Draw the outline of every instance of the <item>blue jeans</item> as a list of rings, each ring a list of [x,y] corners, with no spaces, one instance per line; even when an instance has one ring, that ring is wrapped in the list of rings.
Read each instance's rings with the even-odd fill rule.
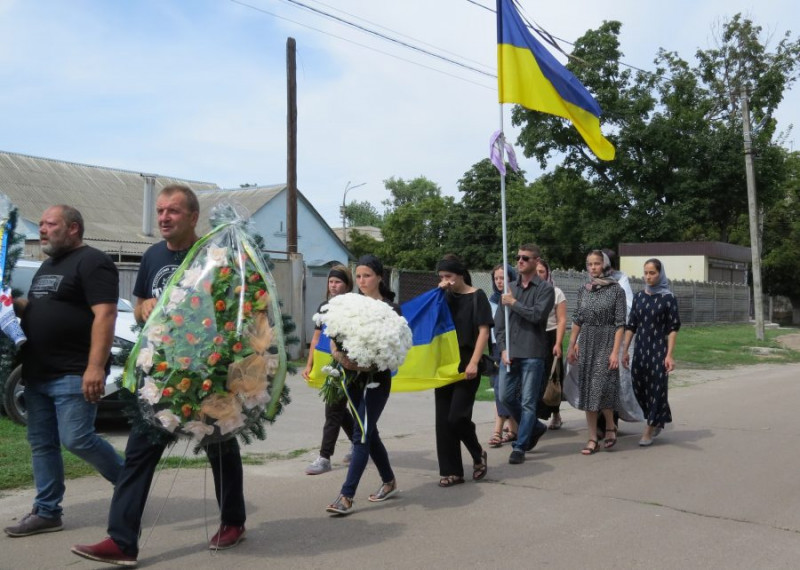
[[[375,380],[379,382],[377,387],[361,390],[353,390],[349,392],[353,403],[362,422],[365,422],[365,440],[362,444],[362,431],[358,421],[355,421],[353,436],[353,452],[345,482],[341,489],[341,494],[350,498],[354,497],[361,478],[371,457],[384,484],[394,480],[395,476],[390,465],[387,451],[380,437],[377,427],[377,423],[389,397],[391,385],[391,378],[388,371],[375,372]]]
[[[52,519],[60,517],[62,513],[61,505],[65,489],[61,446],[90,464],[105,478],[114,484],[121,470],[123,461],[111,445],[96,434],[94,427],[97,405],[86,401],[82,392],[82,377],[78,375],[67,375],[50,381],[32,382],[27,378],[24,395],[28,416],[27,436],[32,452],[32,464],[37,493],[34,502],[35,511],[42,517]]]
[[[503,405],[508,408],[512,416],[519,424],[518,438],[513,444],[513,450],[524,451],[529,443],[535,426],[540,423],[537,418],[537,405],[541,391],[542,381],[544,374],[544,358],[514,358],[512,362],[508,373],[505,365],[501,363],[499,376],[500,398]],[[539,425],[540,430],[547,426]]]

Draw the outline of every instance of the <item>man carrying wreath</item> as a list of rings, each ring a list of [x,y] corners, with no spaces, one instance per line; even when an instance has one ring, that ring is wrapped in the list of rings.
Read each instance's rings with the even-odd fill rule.
[[[135,566],[138,555],[138,538],[149,488],[158,463],[165,449],[165,444],[155,445],[146,430],[133,428],[127,442],[125,463],[116,485],[108,520],[108,538],[96,544],[73,546],[72,552],[82,557],[111,564]],[[195,194],[188,186],[170,185],[162,189],[156,201],[157,220],[163,241],[153,245],[143,255],[133,292],[136,298],[135,317],[140,324],[146,322],[168,282],[198,238],[195,230],[199,215],[199,203]],[[211,444],[205,447],[212,470],[217,500],[221,511],[221,525],[209,543],[209,549],[218,550],[234,547],[244,538],[246,517],[243,490],[243,472],[239,446],[235,437],[222,442]]]

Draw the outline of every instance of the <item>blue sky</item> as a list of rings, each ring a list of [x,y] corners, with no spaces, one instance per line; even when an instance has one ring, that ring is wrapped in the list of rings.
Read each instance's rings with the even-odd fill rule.
[[[488,138],[500,123],[495,80],[403,50],[299,9],[282,0],[241,0],[253,6],[368,46],[355,45],[229,0],[0,0],[0,150],[212,182],[231,188],[243,183],[273,184],[286,180],[286,40],[289,35],[298,41],[298,186],[327,220],[336,226],[345,185],[366,183],[348,194],[348,200],[369,200],[378,207],[387,196],[382,181],[393,176],[409,179],[422,174],[440,185],[446,194],[457,195],[456,182],[473,164],[488,155]],[[620,0],[609,3],[578,1],[550,3],[521,0],[528,16],[557,36],[572,40],[609,19],[622,20],[622,50],[628,63],[650,70],[658,47],[676,51],[690,62],[696,49],[712,47],[714,25],[740,11],[778,38],[787,30],[800,35],[800,10],[789,0],[681,0],[669,3]],[[495,15],[465,0],[305,0],[308,4],[353,20],[352,14],[368,20],[371,28],[381,26],[471,60],[470,64],[495,72]],[[778,111],[779,128],[800,124],[796,87]],[[540,173],[537,165],[519,156],[530,180]],[[507,107],[504,121],[510,140],[516,138]],[[475,0],[493,8],[493,0]]]

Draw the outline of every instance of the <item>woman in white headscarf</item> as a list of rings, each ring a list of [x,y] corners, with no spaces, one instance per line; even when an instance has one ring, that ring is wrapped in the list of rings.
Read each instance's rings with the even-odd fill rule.
[[[634,335],[636,339],[631,369],[635,396],[643,412],[647,425],[638,445],[645,447],[650,446],[653,440],[672,418],[667,396],[668,392],[668,375],[675,367],[673,352],[678,331],[681,327],[677,301],[669,288],[669,282],[661,261],[657,259],[648,259],[644,265],[645,290],[636,294],[626,327],[623,363],[625,367],[629,367],[628,348]]]

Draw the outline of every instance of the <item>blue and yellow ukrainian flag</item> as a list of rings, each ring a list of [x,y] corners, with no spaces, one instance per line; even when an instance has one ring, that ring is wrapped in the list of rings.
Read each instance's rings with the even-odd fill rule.
[[[5,274],[5,267],[8,254],[10,233],[13,229],[11,225],[11,219],[7,220],[0,220],[0,289],[2,289],[6,281]]]
[[[602,112],[598,104],[576,77],[555,59],[530,33],[514,5],[514,0],[497,0],[498,86],[500,103],[517,103],[529,109],[555,115],[571,121],[595,155],[602,160],[614,160],[615,148],[601,133],[599,119]]]
[[[441,289],[436,288],[401,305],[402,314],[407,321],[412,332],[412,347],[408,353],[404,362],[393,376],[392,392],[402,392],[428,390],[446,385],[464,378],[464,374],[458,372],[460,357],[455,328],[450,311],[446,303],[444,293]],[[321,369],[331,361],[330,340],[323,331],[314,350],[313,363],[309,385],[317,388],[321,387],[326,375]]]

